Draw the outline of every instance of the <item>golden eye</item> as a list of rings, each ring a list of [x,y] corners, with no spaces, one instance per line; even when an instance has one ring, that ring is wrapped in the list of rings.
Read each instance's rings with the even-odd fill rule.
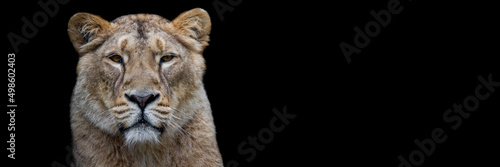
[[[160,61],[161,63],[166,62],[167,62],[173,59],[174,56],[172,55],[166,55],[162,57],[161,57]]]
[[[117,55],[113,55],[109,57],[111,61],[112,60],[113,62],[122,63],[123,63],[123,60],[121,56]]]

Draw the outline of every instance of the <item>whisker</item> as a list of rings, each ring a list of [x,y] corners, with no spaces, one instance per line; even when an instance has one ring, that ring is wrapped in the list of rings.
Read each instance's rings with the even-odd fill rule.
[[[171,123],[175,124],[173,125],[177,127],[177,131],[178,130],[184,134],[186,135],[193,136],[178,124],[174,122]]]
[[[187,135],[183,132],[185,131],[182,131],[180,127],[172,121],[168,121],[168,123],[175,131],[180,133],[181,135],[185,136]]]
[[[188,132],[179,125],[177,123],[173,122],[172,123],[178,128],[176,129],[180,132],[179,134],[183,135],[185,139],[189,140],[191,142],[187,142],[189,147],[192,147],[192,142],[193,144],[192,139],[193,141],[192,137],[193,135]]]
[[[177,119],[178,120],[182,120],[180,118],[172,114],[171,113],[171,117]]]
[[[171,107],[168,107],[171,109],[177,112],[181,112],[181,111],[175,108]]]

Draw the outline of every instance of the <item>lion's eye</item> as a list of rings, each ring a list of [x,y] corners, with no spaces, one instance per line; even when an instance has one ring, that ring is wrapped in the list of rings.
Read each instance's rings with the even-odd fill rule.
[[[109,57],[111,61],[112,60],[113,62],[122,63],[123,63],[123,60],[121,56],[118,55],[114,55]]]
[[[162,57],[161,56],[160,63],[167,62],[173,59],[174,56],[172,55],[166,55]]]

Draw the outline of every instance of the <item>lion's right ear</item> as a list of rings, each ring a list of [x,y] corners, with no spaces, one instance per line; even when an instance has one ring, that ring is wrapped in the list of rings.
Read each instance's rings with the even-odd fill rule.
[[[101,34],[103,34],[110,29],[110,23],[106,20],[99,16],[88,13],[78,13],[73,15],[70,20],[68,24],[68,34],[73,45],[77,51],[86,44],[91,42],[95,39]]]

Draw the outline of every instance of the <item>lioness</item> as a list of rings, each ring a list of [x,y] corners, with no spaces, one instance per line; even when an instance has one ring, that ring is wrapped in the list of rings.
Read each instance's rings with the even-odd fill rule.
[[[202,9],[198,8],[181,13],[173,22],[157,15],[149,14],[124,15],[109,22],[98,16],[87,13],[76,13],[70,20],[68,26],[69,37],[80,57],[77,68],[77,80],[72,97],[71,106],[71,126],[73,138],[73,153],[75,160],[74,166],[82,167],[93,166],[111,167],[118,166],[222,166],[222,161],[217,144],[211,110],[202,81],[205,68],[205,61],[202,54],[209,41],[209,34],[211,30],[211,22],[208,13]]]

